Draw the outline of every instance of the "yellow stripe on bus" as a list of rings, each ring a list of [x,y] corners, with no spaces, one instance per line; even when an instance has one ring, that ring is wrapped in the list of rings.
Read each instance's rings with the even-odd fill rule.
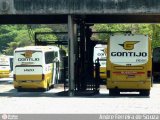
[[[21,80],[42,80],[42,74],[40,75],[16,75],[16,81]]]

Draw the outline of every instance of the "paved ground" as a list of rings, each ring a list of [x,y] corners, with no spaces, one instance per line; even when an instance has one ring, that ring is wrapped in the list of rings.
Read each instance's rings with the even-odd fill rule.
[[[6,113],[10,114],[11,113],[15,114],[22,113],[59,113],[74,113],[72,114],[79,113],[86,113],[84,114],[93,113],[103,114],[110,113],[160,113],[160,84],[154,84],[153,88],[152,88],[150,97],[143,97],[136,94],[126,93],[120,96],[116,97],[112,97],[108,95],[108,90],[103,86],[100,91],[100,95],[89,96],[73,97],[57,96],[56,93],[59,92],[63,91],[63,87],[59,87],[55,89],[53,89],[47,92],[17,92],[13,87],[12,83],[7,81],[8,80],[3,80],[6,82],[0,82],[0,114],[2,113]]]

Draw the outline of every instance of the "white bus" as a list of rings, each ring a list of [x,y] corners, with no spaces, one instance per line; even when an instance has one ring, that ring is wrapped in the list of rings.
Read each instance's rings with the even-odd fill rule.
[[[59,67],[57,63],[60,62],[60,48],[56,46],[28,46],[24,47],[18,48],[14,51],[14,87],[18,89],[19,90],[24,88],[25,89],[38,89],[49,90],[50,87],[54,86],[59,77]]]
[[[97,44],[94,48],[93,60],[94,64],[98,58],[99,59],[100,67],[100,79],[105,80],[106,80],[106,76],[107,78],[106,73],[106,68],[107,54],[107,50],[106,52],[107,48],[107,45],[99,44]]]
[[[0,78],[6,78],[10,77],[10,75],[13,69],[13,56],[1,55],[0,58]]]
[[[116,35],[111,35],[109,40],[108,43],[108,48],[107,53],[108,51],[107,64],[107,89],[109,89],[109,94],[112,95],[119,95],[121,91],[122,92],[125,91],[129,92],[136,91],[140,93],[140,95],[147,96],[151,95],[150,94],[150,90],[152,85],[152,79],[151,81],[152,75],[152,64],[151,45],[151,41],[148,35],[128,34],[114,34]]]
[[[157,47],[153,49],[153,56],[152,61],[153,59],[152,64],[153,65],[152,67],[153,71],[152,69],[152,75],[154,83],[155,82],[159,82],[160,80],[160,67],[159,69],[160,65],[160,47]]]

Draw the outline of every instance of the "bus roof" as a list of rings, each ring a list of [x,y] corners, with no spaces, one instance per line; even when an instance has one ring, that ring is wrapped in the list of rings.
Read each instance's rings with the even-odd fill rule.
[[[108,46],[104,44],[97,44],[96,43],[95,48],[106,48]]]
[[[45,51],[43,52],[48,51],[58,51],[59,49],[59,47],[55,46],[27,46],[23,47],[20,47],[15,49],[15,51],[21,51],[28,50],[41,51]]]
[[[6,55],[2,54],[1,56],[0,54],[0,57],[7,57],[12,58],[14,57],[10,55]]]

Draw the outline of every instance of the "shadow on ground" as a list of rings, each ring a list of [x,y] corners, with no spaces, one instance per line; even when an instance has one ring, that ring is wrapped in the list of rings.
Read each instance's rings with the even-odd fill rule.
[[[76,91],[74,94],[74,96],[70,97],[68,91],[53,92],[47,91],[48,92],[43,92],[38,90],[34,91],[36,90],[27,90],[19,92],[15,89],[12,89],[6,92],[0,93],[0,97],[20,97],[18,98],[25,97],[45,97],[60,98],[151,98],[146,96],[141,96],[138,94],[131,94],[129,93],[125,94],[121,94],[118,96],[111,96],[107,93],[101,93],[90,91],[78,91],[80,92]]]

